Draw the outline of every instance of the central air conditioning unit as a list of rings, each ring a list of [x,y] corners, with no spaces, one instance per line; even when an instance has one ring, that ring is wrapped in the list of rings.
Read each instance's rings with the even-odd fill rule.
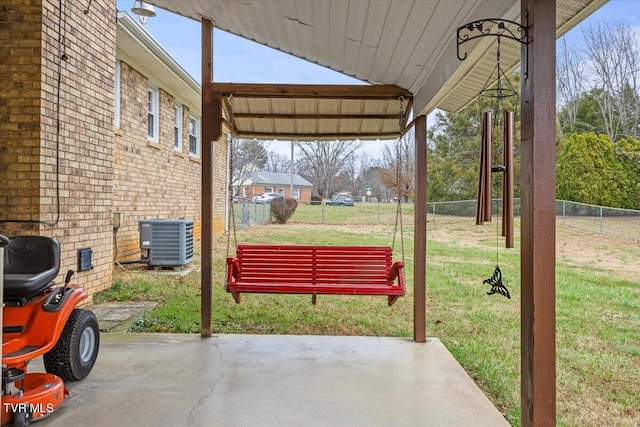
[[[194,229],[193,221],[185,219],[156,219],[152,220],[145,220],[139,221],[140,239],[140,245],[142,252],[142,260],[148,262],[149,266],[160,267],[182,267],[193,260],[194,252],[194,237],[193,233]]]

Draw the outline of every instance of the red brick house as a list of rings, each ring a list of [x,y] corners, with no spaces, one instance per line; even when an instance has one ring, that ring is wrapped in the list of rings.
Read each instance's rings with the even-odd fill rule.
[[[291,189],[291,174],[275,172],[255,171],[240,187],[237,192],[240,197],[249,198],[264,192],[272,192],[280,194],[285,197],[295,199],[300,203],[310,203],[313,188],[313,184],[295,173],[293,176],[293,192]]]

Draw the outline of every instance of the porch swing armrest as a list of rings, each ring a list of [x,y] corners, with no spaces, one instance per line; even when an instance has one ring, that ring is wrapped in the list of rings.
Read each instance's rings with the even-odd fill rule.
[[[233,282],[236,277],[238,276],[239,272],[239,266],[238,259],[236,258],[227,258],[227,283],[229,283]]]
[[[404,283],[403,272],[404,262],[399,261],[394,263],[390,271],[388,277],[390,281],[394,281],[397,277],[398,281],[398,285],[402,287],[404,287]]]

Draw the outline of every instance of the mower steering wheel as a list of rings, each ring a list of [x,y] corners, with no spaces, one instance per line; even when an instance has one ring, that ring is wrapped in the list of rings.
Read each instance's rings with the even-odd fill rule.
[[[10,240],[7,236],[0,234],[0,246],[4,246],[9,245],[10,241]]]

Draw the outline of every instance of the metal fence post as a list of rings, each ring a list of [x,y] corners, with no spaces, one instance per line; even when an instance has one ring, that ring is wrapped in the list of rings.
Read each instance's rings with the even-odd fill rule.
[[[433,202],[432,206],[433,216],[433,222],[435,225],[436,221],[436,202]]]
[[[562,202],[563,210],[562,208],[563,216],[563,225],[566,225],[566,201],[563,200]]]
[[[600,233],[603,234],[603,207],[600,207]]]
[[[244,203],[241,204],[242,208],[242,214],[241,221],[242,227],[248,227],[249,225],[248,217],[249,219],[248,213],[246,209],[246,207]]]
[[[325,204],[322,200],[321,205],[322,203],[321,219],[321,223],[324,223],[325,215],[324,216],[325,210]]]
[[[254,211],[254,225],[257,225],[257,205],[254,201],[253,203]]]
[[[377,205],[377,215],[378,223],[380,223],[380,200],[378,200]]]
[[[263,209],[263,224],[270,222],[271,218],[271,213],[270,204],[266,203],[265,202]]]

